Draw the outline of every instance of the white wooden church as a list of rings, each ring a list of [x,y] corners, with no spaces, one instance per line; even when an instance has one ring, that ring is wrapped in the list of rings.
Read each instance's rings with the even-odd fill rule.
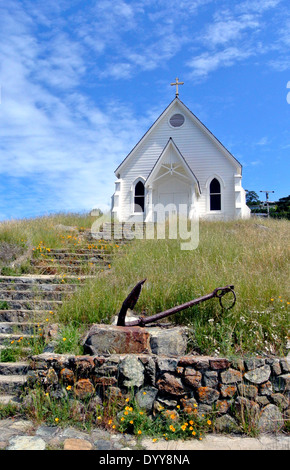
[[[245,197],[245,191],[242,186],[242,166],[237,160],[192,112],[187,107],[179,98],[178,85],[184,84],[176,79],[176,96],[119,166],[116,170],[115,192],[112,198],[112,215],[117,222],[154,222],[164,215],[164,210],[191,218],[195,217],[211,219],[227,219],[246,218],[250,217],[250,210],[246,204]]]

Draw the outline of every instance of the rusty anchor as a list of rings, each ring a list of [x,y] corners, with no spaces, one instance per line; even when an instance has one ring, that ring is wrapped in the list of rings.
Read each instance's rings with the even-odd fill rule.
[[[218,297],[221,308],[228,310],[232,308],[235,304],[236,300],[236,296],[233,285],[228,285],[224,287],[219,287],[215,289],[210,293],[198,298],[172,308],[154,315],[147,317],[141,317],[137,320],[125,323],[126,315],[128,309],[133,309],[137,302],[141,292],[143,284],[145,283],[146,279],[138,282],[124,301],[122,305],[121,309],[118,315],[117,326],[137,326],[144,327],[146,324],[154,322],[171,315],[213,298]],[[232,303],[229,307],[225,307],[222,302],[223,296],[230,292],[233,296],[233,299]]]

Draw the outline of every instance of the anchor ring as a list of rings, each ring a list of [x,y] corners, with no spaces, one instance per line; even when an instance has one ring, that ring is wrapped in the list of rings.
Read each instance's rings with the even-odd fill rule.
[[[234,289],[230,286],[226,289],[228,290],[221,290],[221,291],[220,295],[217,290],[216,296],[219,298],[219,302],[222,309],[229,310],[235,305],[236,301],[236,295]],[[231,292],[233,295],[233,301],[231,306],[227,307],[224,306],[222,302],[222,298],[227,292]]]

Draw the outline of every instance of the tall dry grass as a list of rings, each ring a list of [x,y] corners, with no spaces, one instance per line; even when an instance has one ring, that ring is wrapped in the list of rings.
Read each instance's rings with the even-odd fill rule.
[[[67,232],[63,229],[59,225],[75,227],[78,229],[85,229],[90,228],[94,219],[87,214],[71,213],[60,213],[46,216],[27,219],[19,219],[1,222],[0,225],[0,242],[5,242],[12,243],[23,246],[37,246],[41,241],[46,246],[52,248],[58,248],[61,242],[61,236]]]
[[[190,326],[192,330],[192,345],[199,352],[205,354],[209,353],[226,354],[262,352],[281,354],[285,352],[286,339],[289,332],[289,220],[266,220],[252,219],[245,221],[215,222],[200,222],[200,242],[196,250],[182,251],[180,247],[180,240],[136,240],[124,247],[114,263],[112,272],[106,276],[102,275],[91,281],[70,301],[64,304],[60,312],[60,321],[78,324],[111,321],[112,316],[118,312],[123,301],[135,284],[142,279],[147,279],[135,308],[136,312],[148,315],[154,314],[210,292],[217,287],[234,283],[237,299],[234,309],[221,311],[217,298],[177,314],[170,321]]]

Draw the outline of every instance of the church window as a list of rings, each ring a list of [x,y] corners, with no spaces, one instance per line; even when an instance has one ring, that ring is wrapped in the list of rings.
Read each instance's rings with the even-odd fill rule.
[[[173,115],[172,115],[170,119],[169,118],[169,122],[171,126],[176,128],[177,127],[181,127],[184,123],[185,119],[183,115],[178,113]]]
[[[144,212],[145,192],[144,183],[143,185],[142,181],[138,181],[136,185],[135,184],[134,203],[134,210],[135,214],[137,212],[142,213]]]
[[[219,182],[215,177],[211,182],[210,185],[210,210],[213,211],[221,210],[221,186]]]

